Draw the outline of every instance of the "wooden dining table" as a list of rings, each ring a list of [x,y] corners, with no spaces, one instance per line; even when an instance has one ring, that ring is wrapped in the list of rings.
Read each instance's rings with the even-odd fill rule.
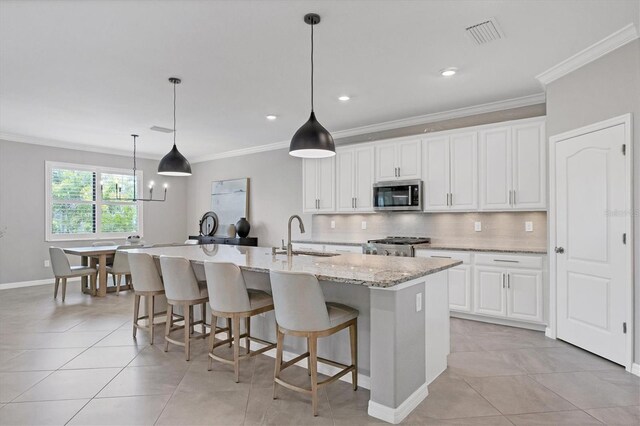
[[[81,257],[81,264],[84,266],[98,267],[97,293],[96,296],[103,297],[107,295],[107,278],[106,267],[107,259],[114,257],[119,246],[115,245],[111,246],[98,246],[94,247],[90,246],[79,247],[63,248],[65,253],[71,255],[76,255]],[[86,293],[90,293],[90,289],[88,287],[88,279],[86,276],[82,278],[82,291]]]

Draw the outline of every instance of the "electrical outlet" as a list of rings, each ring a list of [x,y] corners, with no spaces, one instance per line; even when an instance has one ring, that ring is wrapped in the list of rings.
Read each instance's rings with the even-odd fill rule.
[[[422,293],[417,293],[416,296],[416,312],[420,312],[422,309]]]
[[[44,260],[44,267],[50,267],[50,260]]]
[[[480,221],[476,221],[474,224],[474,230],[477,232],[481,232],[482,228],[481,222]]]
[[[361,228],[362,230],[366,230],[367,228],[367,223],[366,221],[362,221],[361,224]]]
[[[330,225],[331,229],[335,229],[335,222],[333,219],[330,223]]]
[[[533,225],[532,221],[526,221],[525,224],[525,232],[533,232]]]

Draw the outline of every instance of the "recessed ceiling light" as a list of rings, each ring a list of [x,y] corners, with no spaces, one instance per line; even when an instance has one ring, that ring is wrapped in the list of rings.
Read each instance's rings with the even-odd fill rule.
[[[267,115],[266,118],[271,121],[278,119],[276,115],[269,114],[271,115]]]
[[[346,101],[350,100],[350,97],[346,95],[343,95],[338,97],[338,99],[341,101]]]
[[[455,75],[457,71],[457,68],[456,68],[450,67],[452,68],[447,68],[441,71],[441,75],[447,77],[449,77]]]

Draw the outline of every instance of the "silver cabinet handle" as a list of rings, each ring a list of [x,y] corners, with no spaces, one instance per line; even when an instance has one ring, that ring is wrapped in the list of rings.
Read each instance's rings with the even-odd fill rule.
[[[510,274],[507,274],[507,287],[509,290],[510,286]]]
[[[354,208],[357,208],[357,197],[354,197]]]
[[[450,259],[453,257],[447,256],[431,255],[432,258],[443,258]]]
[[[502,288],[505,288],[505,274],[503,273],[501,274],[502,278]]]
[[[401,175],[401,169],[402,168],[398,167],[398,177],[402,176]]]
[[[512,205],[512,192],[510,189],[509,192],[508,199],[509,197],[508,204],[511,205]]]
[[[513,200],[512,202],[515,207],[516,203],[516,190],[511,191],[513,192]]]
[[[450,195],[450,206],[453,206],[453,193],[449,193]]]
[[[514,263],[519,263],[519,261],[517,260],[498,259],[494,259],[495,262],[499,262]]]

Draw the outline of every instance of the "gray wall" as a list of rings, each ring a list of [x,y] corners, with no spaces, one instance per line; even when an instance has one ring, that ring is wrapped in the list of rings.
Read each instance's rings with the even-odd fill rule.
[[[45,161],[53,161],[121,168],[128,169],[132,167],[132,158],[129,157],[66,149],[0,140],[0,230],[7,229],[4,237],[0,238],[0,284],[44,279],[52,277],[50,268],[44,268],[44,260],[49,258],[48,249],[49,245],[68,246],[90,245],[91,241],[70,241],[50,243],[45,241]],[[137,167],[142,170],[145,182],[153,180],[158,184],[166,182],[170,185],[167,202],[161,203],[145,203],[143,212],[144,238],[147,243],[174,242],[183,242],[186,238],[186,189],[188,181],[184,178],[172,178],[156,175],[158,161],[140,159]]]
[[[635,280],[635,362],[640,364],[640,209],[640,40],[636,40],[549,84],[547,88],[547,118],[546,127],[548,137],[557,134],[627,113],[632,112],[634,125],[633,134],[634,162],[635,175],[634,180],[634,206],[635,252],[634,256]]]

